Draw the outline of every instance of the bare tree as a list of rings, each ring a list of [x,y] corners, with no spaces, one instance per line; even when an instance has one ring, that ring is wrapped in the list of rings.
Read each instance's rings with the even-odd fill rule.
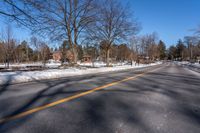
[[[140,51],[143,56],[145,56],[145,58],[149,60],[150,59],[155,59],[157,53],[156,49],[157,50],[156,42],[158,37],[157,38],[157,34],[155,32],[151,34],[147,34],[141,37],[140,40]]]
[[[195,45],[199,44],[198,43],[198,40],[196,36],[186,36],[185,38],[184,36],[184,41],[186,44],[188,49],[189,57],[190,55],[190,60],[194,59],[194,49]]]
[[[4,42],[2,41],[0,41],[0,61],[1,63],[5,61],[5,54],[4,51],[5,53],[4,48]]]
[[[13,38],[12,30],[10,26],[11,25],[8,25],[5,32],[4,32],[3,36],[3,40],[2,44],[3,44],[4,57],[5,67],[8,68],[9,68],[10,61],[12,60],[13,55],[15,48],[15,40]]]
[[[32,12],[31,7],[29,7],[27,3],[30,0],[1,0],[0,3],[0,17],[8,18],[8,20],[13,21],[13,20],[19,24],[27,27],[29,27],[33,24],[38,22],[37,21],[33,16],[34,12]]]
[[[136,36],[132,36],[134,37],[131,37],[130,42],[131,56],[131,65],[133,65],[133,61],[134,59],[136,63],[134,64],[137,65],[135,64],[139,62],[138,61],[139,51],[140,45],[139,41],[140,43],[140,38]]]
[[[48,36],[52,40],[60,41],[67,40],[69,44],[71,50],[74,56],[74,61],[72,62],[76,63],[78,55],[77,50],[77,46],[79,41],[80,43],[81,35],[85,28],[93,19],[94,13],[92,12],[93,8],[92,4],[93,4],[94,0],[54,0],[56,1],[49,0],[43,1],[45,0],[26,0],[27,4],[34,10],[34,18],[40,23],[36,23],[32,26],[32,30],[36,33],[38,33],[44,36]]]
[[[50,55],[50,50],[48,46],[45,42],[41,42],[40,48],[41,50],[41,54],[43,66],[44,68],[46,65],[48,59],[49,61]]]
[[[99,53],[98,52],[98,45],[96,41],[86,36],[85,40],[83,42],[85,45],[83,53],[85,55],[89,55],[91,58],[92,66],[95,67],[95,62],[97,58]]]
[[[111,46],[113,45],[113,43],[121,40],[126,39],[126,37],[137,32],[135,31],[138,31],[138,26],[135,20],[130,20],[129,12],[126,7],[123,6],[122,3],[117,0],[102,0],[100,1],[99,1],[97,9],[96,20],[88,29],[89,36],[91,36],[91,38],[95,39],[100,42],[104,42],[104,46],[106,54],[106,58],[107,66],[109,66],[109,58]]]
[[[31,36],[31,44],[35,47],[35,51],[37,51],[37,60],[38,62],[40,58],[40,54],[39,49],[41,44],[39,40],[38,41],[37,37],[33,36],[32,38]]]

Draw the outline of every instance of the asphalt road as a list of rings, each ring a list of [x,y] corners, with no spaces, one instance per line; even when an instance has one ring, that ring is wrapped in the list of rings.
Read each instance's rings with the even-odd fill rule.
[[[153,67],[148,69],[136,70],[131,70],[112,73],[95,75],[88,75],[77,77],[56,80],[42,81],[14,85],[0,86],[0,133],[85,133],[200,133],[200,74],[187,69],[172,63],[167,63],[157,67]]]

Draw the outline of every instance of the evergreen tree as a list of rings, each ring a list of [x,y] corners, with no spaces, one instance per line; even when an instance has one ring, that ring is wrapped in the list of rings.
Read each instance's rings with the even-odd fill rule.
[[[78,55],[78,60],[81,60],[83,57],[83,49],[81,45],[78,45],[77,49]]]
[[[176,47],[172,45],[172,46],[169,47],[168,52],[168,59],[169,59],[173,60],[177,58],[177,55],[176,51],[177,51]]]
[[[67,59],[66,55],[67,57],[67,42],[68,41],[64,40],[61,47],[61,55],[62,53],[61,57],[61,61],[62,63],[66,62],[66,57]]]
[[[160,60],[163,60],[166,56],[166,48],[165,43],[161,40],[160,39],[158,46],[158,51],[159,55],[158,53]]]
[[[177,45],[176,44],[176,49],[177,57],[181,59],[181,61],[184,57],[184,50],[186,47],[182,41],[183,40],[179,39]]]

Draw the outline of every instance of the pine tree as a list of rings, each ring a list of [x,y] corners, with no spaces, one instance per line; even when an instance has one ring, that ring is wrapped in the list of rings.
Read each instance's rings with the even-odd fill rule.
[[[176,47],[177,52],[176,50],[177,56],[177,57],[181,59],[182,61],[184,57],[184,49],[186,48],[184,44],[181,39],[179,39],[177,44]]]
[[[163,60],[166,56],[166,48],[165,43],[161,40],[160,40],[158,45],[158,49],[159,55],[160,60]]]

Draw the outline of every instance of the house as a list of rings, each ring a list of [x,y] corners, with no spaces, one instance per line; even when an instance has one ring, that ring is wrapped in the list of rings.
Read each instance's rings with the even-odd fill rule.
[[[54,52],[53,52],[52,56],[53,60],[57,61],[61,61],[62,59],[62,52],[60,51],[56,51]],[[67,50],[66,53],[66,59],[63,60],[65,61],[73,61],[74,57],[73,53],[69,50]]]
[[[74,59],[74,54],[71,52],[73,51],[67,50],[66,55],[66,60],[72,62]]]
[[[83,62],[88,62],[86,63],[91,62],[92,62],[91,56],[89,55],[84,55],[82,59]]]
[[[52,57],[53,55],[53,60],[58,61],[60,61],[62,56],[61,52],[60,51],[57,51],[53,52],[53,53]]]

